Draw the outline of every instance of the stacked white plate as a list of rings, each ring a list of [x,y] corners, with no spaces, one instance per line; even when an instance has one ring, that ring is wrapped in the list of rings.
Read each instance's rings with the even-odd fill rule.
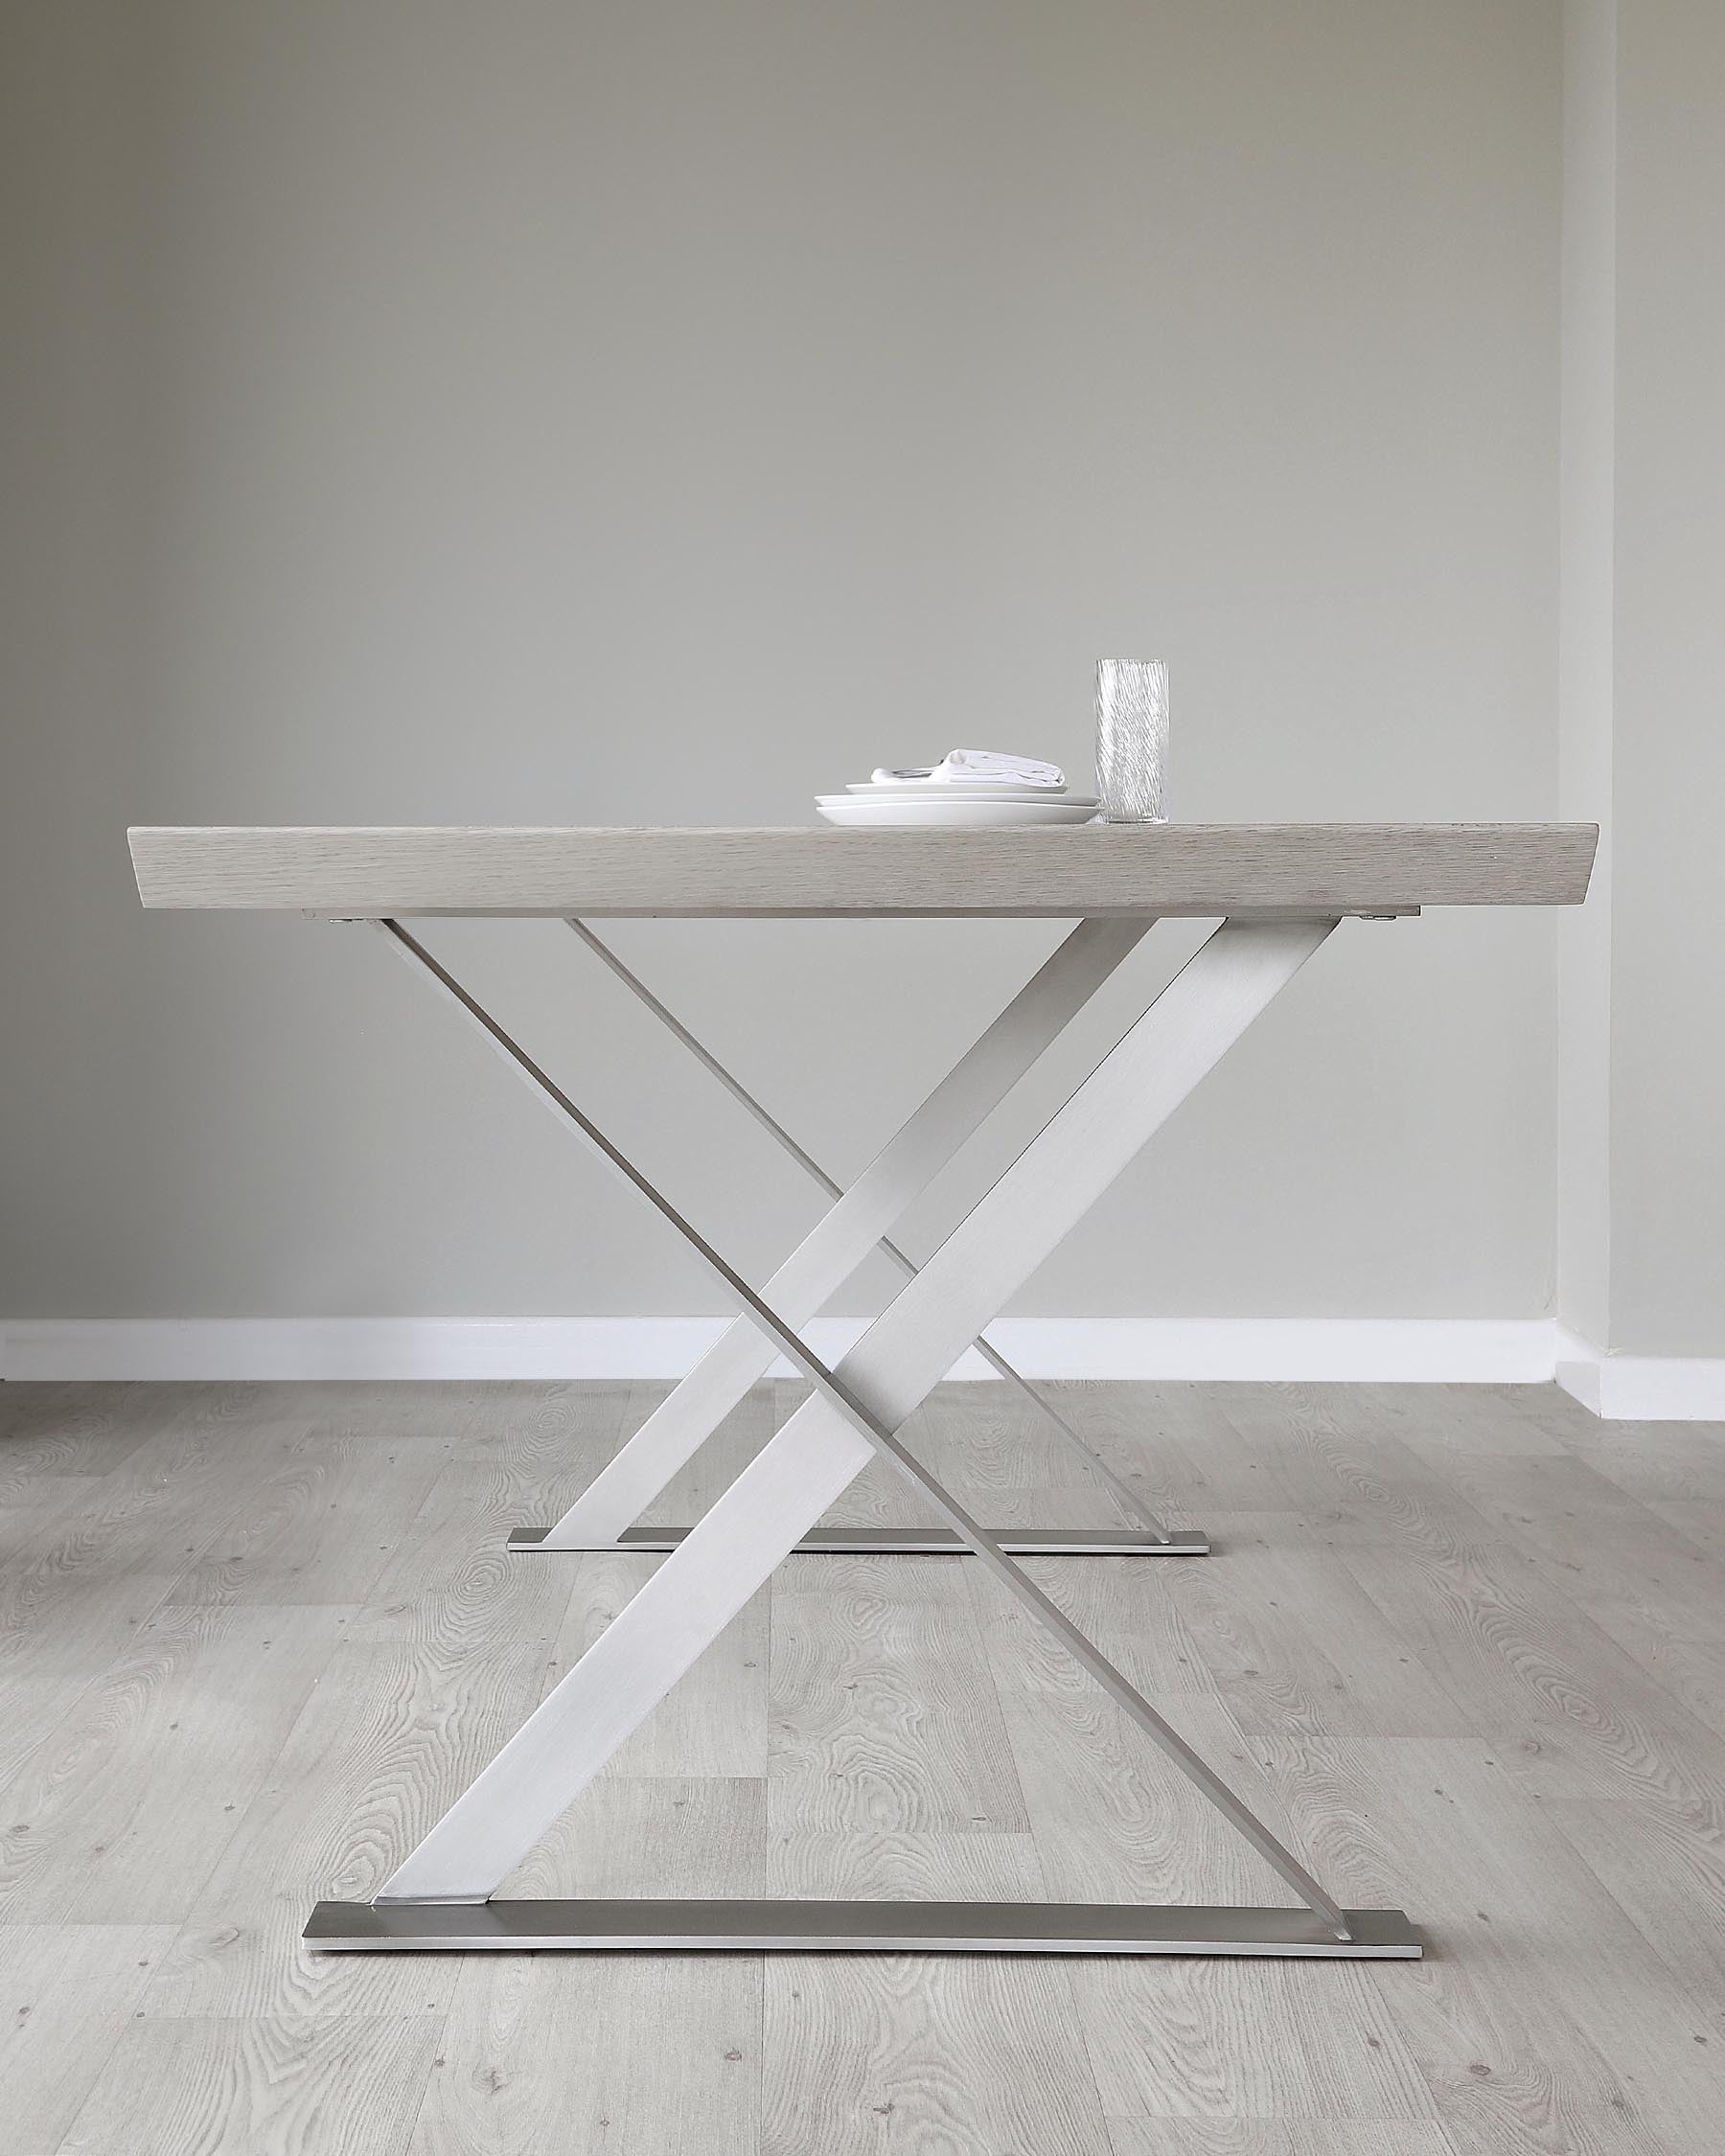
[[[1005,781],[944,782],[917,779],[855,783],[843,794],[816,796],[816,813],[831,824],[855,828],[999,828],[1039,825],[1079,825],[1095,819],[1100,806],[1095,798]]]

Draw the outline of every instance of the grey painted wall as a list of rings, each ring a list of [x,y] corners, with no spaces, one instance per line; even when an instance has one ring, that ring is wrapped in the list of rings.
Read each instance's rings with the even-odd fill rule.
[[[812,791],[965,740],[1053,752],[1085,770],[1095,655],[1154,652],[1175,671],[1175,813],[1191,817],[1535,816],[1554,809],[1560,17],[1556,0],[1154,0],[1143,6],[408,5],[374,0],[74,1],[16,13],[6,126],[20,344],[4,852],[10,1160],[1,1309],[21,1316],[697,1313],[704,1288],[364,932],[282,921],[141,915],[124,859],[127,821],[801,821]],[[1552,1273],[1555,930],[1547,919],[1459,915],[1346,931],[1021,1299],[1042,1314],[1531,1316],[1549,1307]],[[853,1169],[1049,945],[1046,927],[638,926],[617,940],[809,1143]],[[555,929],[448,926],[440,941],[747,1268],[764,1269],[814,1209],[790,1171],[688,1071],[637,1060],[644,1025]]]
[[[1725,293],[1720,256],[1725,218],[1725,11],[1710,0],[1658,0],[1624,10],[1619,33],[1616,679],[1615,744],[1613,1263],[1612,1346],[1644,1354],[1725,1354],[1725,970],[1719,808],[1725,797]]]
[[[1559,812],[1565,817],[1597,822],[1602,831],[1587,904],[1559,922],[1557,1316],[1579,1338],[1602,1348],[1611,1339],[1611,1196],[1614,689],[1615,643],[1617,0],[1566,0],[1561,310],[1559,581]]]
[[[1565,813],[1605,819],[1612,843],[1586,914],[1565,926],[1562,995],[1561,1317],[1586,1338],[1620,1354],[1725,1355],[1725,1128],[1718,1075],[1725,1067],[1725,952],[1721,952],[1719,804],[1725,797],[1725,678],[1719,631],[1725,585],[1725,287],[1719,275],[1719,234],[1725,214],[1725,13],[1714,0],[1571,0],[1565,209],[1562,783]]]

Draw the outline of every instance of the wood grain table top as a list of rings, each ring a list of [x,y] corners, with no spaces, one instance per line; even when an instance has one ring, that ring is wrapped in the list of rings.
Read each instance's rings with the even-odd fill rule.
[[[400,827],[137,827],[128,834],[140,896],[146,907],[300,911],[349,918],[440,915],[945,917],[1410,913],[1428,906],[1575,906],[1585,898],[1598,832],[1593,824],[1161,824],[975,831],[794,829]]]

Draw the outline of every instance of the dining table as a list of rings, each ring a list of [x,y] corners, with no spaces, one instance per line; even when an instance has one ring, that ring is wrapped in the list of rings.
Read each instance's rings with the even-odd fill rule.
[[[1324,1885],[1041,1581],[1051,1561],[1204,1559],[1205,1529],[1163,1522],[1075,1426],[1074,1411],[1015,1367],[989,1334],[1001,1310],[1310,959],[1344,967],[1356,924],[1414,924],[1430,907],[1576,906],[1586,896],[1598,833],[1580,823],[1165,824],[990,829],[148,826],[127,835],[144,906],[295,913],[365,927],[682,1246],[733,1315],[722,1332],[559,1518],[517,1525],[508,1545],[523,1563],[618,1548],[661,1552],[662,1562],[367,1902],[317,1901],[302,1937],[320,1952],[533,1950],[1252,1955],[1304,1958],[1417,1959],[1424,1938],[1404,1910],[1355,1908]],[[1276,1906],[972,1901],[503,1897],[507,1878],[786,1558],[859,1552],[950,1559],[980,1566],[1275,1872],[1291,1898]],[[668,1006],[593,924],[650,919],[1055,920],[1067,932],[854,1179],[836,1177]],[[435,923],[448,917],[549,917],[649,1011],[677,1053],[692,1056],[821,1193],[827,1209],[765,1281],[746,1277],[437,952]],[[930,1469],[915,1440],[915,1411],[973,1346],[1126,1517],[1092,1525],[990,1526]],[[1079,1070],[1062,1101],[930,1251],[907,1252],[901,1219],[1059,1041]],[[668,1529],[640,1524],[666,1487],[781,1357],[809,1393],[698,1520]],[[902,1284],[849,1351],[828,1363],[809,1343],[812,1321],[871,1253],[883,1253]],[[935,1525],[823,1527],[822,1520],[864,1467],[884,1459]],[[1133,990],[1128,960],[1158,922],[1213,924],[1172,976]],[[1131,1008],[1102,1041],[1074,1022],[1117,975]]]

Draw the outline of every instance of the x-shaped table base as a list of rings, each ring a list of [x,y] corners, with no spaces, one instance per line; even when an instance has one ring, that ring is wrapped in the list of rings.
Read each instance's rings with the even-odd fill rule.
[[[312,1948],[357,1951],[530,1947],[1242,1953],[1407,1957],[1421,1949],[1402,1912],[1346,1912],[896,1434],[958,1356],[1337,925],[1330,917],[1224,922],[834,1368],[813,1354],[798,1329],[833,1290],[822,1284],[840,1249],[829,1224],[844,1213],[868,1250],[906,1200],[976,1125],[978,1103],[1038,1032],[1061,1026],[1144,930],[1142,921],[1085,921],[985,1036],[988,1084],[968,1057],[770,1283],[757,1294],[398,922],[380,924],[561,1116],[675,1228],[741,1314],[708,1359],[711,1391],[688,1380],[630,1442],[574,1508],[602,1498],[610,1548],[707,1434],[713,1398],[783,1354],[815,1388],[367,1905],[320,1904],[305,1936]],[[944,1523],[1277,1873],[1304,1909],[1129,1908],[903,1903],[513,1903],[491,1900],[507,1876],[872,1458],[887,1458]]]
[[[908,1278],[920,1270],[886,1230],[1137,947],[1152,922],[1088,922],[1067,938],[846,1192],[585,921],[565,923],[666,1031],[680,1044],[832,1202],[834,1206],[762,1291],[782,1314],[813,1316],[871,1250],[881,1251]],[[769,1366],[773,1348],[741,1319],[555,1526],[516,1528],[509,1546],[518,1552],[561,1553],[618,1547],[667,1552],[682,1541],[685,1529],[641,1527],[637,1515]],[[1001,1546],[1022,1554],[1185,1555],[1208,1553],[1208,1540],[1200,1530],[1168,1530],[983,1333],[972,1344],[990,1368],[1016,1388],[1050,1431],[1108,1490],[1133,1527],[1001,1529]],[[965,1544],[950,1530],[869,1526],[822,1530],[801,1539],[797,1553],[965,1554]]]

